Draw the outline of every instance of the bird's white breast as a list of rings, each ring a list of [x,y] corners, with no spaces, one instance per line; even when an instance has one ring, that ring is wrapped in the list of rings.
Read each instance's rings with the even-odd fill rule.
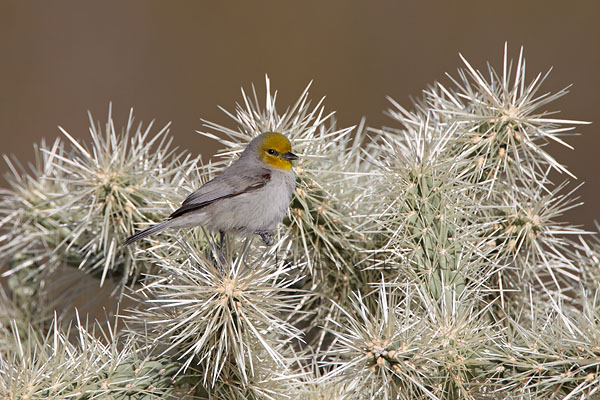
[[[206,208],[208,219],[206,224],[209,228],[226,231],[244,231],[253,233],[257,231],[272,230],[281,222],[286,213],[295,185],[295,175],[293,171],[273,170],[269,181],[263,188],[216,202]]]

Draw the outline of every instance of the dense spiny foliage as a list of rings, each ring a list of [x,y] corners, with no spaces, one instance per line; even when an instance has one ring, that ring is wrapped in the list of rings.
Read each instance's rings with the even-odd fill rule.
[[[90,145],[80,143],[64,130],[62,139],[36,147],[37,162],[28,172],[11,160],[10,188],[0,192],[2,271],[8,278],[8,293],[0,292],[0,395],[5,398],[252,399],[504,399],[600,398],[600,342],[599,241],[558,219],[578,201],[568,182],[551,182],[550,171],[569,172],[545,147],[550,141],[568,146],[564,139],[579,122],[554,118],[545,107],[567,91],[550,94],[539,93],[547,74],[526,80],[522,51],[514,65],[505,51],[505,62],[500,73],[489,67],[485,75],[467,63],[448,84],[437,83],[427,88],[410,110],[391,100],[392,127],[368,128],[363,120],[358,127],[338,128],[332,114],[325,111],[322,100],[312,106],[307,87],[296,103],[279,112],[268,79],[264,106],[253,89],[231,113],[232,127],[205,121],[201,134],[223,145],[216,162],[205,164],[170,149],[167,127],[152,136],[152,125],[133,127],[133,115],[119,134],[110,114],[104,130],[92,121]],[[274,247],[266,248],[251,238],[226,237],[224,241],[201,229],[164,233],[128,248],[119,245],[126,236],[167,216],[186,194],[224,169],[253,137],[268,130],[288,135],[301,159],[296,165],[297,187]],[[109,324],[83,322],[62,311],[77,296],[57,283],[71,267],[80,269],[98,285],[110,282],[117,302],[129,301]]]

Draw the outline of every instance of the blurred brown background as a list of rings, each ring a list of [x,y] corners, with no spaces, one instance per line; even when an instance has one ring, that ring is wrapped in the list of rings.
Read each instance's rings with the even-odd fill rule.
[[[500,70],[504,41],[508,41],[510,54],[515,57],[523,44],[530,78],[550,67],[555,68],[544,88],[553,92],[573,83],[571,93],[550,108],[562,111],[558,117],[591,121],[597,124],[579,128],[582,136],[569,139],[576,151],[556,147],[554,153],[585,185],[579,192],[586,204],[567,215],[567,219],[590,229],[600,214],[595,207],[599,191],[598,135],[600,74],[600,1],[594,0],[573,2],[512,0],[500,2],[474,1],[222,1],[46,1],[0,0],[0,153],[13,153],[22,161],[32,160],[32,143],[57,137],[59,124],[76,137],[87,138],[87,109],[92,111],[95,118],[105,122],[108,102],[112,101],[118,126],[124,123],[129,107],[134,107],[138,121],[156,119],[159,125],[172,121],[175,144],[207,159],[216,149],[216,144],[201,140],[194,130],[201,128],[200,117],[233,126],[216,105],[231,109],[240,98],[239,87],[249,88],[253,81],[264,94],[264,73],[268,73],[278,93],[281,108],[293,101],[310,80],[314,80],[311,92],[315,100],[326,94],[326,109],[336,111],[340,125],[355,125],[363,115],[372,127],[393,124],[381,112],[388,108],[387,95],[409,107],[409,96],[418,96],[424,87],[435,80],[444,80],[444,72],[454,73],[460,65],[459,51],[477,68],[483,69],[487,60]]]

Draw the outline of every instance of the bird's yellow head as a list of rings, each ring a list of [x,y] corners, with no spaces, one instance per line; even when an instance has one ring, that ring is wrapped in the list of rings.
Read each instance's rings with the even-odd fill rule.
[[[262,161],[267,164],[274,167],[286,170],[290,170],[292,167],[292,161],[299,158],[291,152],[291,143],[284,135],[274,132],[266,132],[261,135],[261,140],[258,147],[259,156]]]

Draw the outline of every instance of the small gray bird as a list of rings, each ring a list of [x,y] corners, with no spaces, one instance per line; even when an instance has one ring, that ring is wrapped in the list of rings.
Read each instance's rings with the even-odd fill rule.
[[[253,139],[235,162],[216,177],[202,186],[186,198],[181,207],[172,213],[168,219],[133,235],[124,241],[125,246],[167,228],[179,228],[201,226],[224,233],[235,232],[255,234],[259,235],[264,243],[269,246],[274,243],[273,230],[282,220],[287,210],[295,185],[295,175],[292,169],[292,161],[298,158],[291,150],[291,143],[282,133],[266,132]]]

